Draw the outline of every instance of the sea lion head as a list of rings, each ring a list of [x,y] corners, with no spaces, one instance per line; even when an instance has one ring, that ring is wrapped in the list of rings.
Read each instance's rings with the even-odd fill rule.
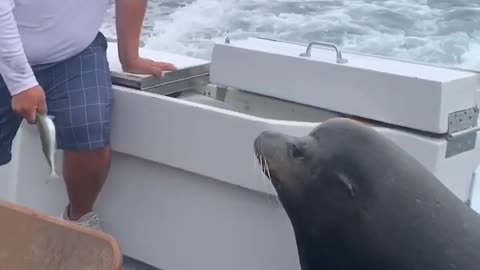
[[[334,118],[319,125],[306,136],[300,137],[291,136],[275,132],[263,132],[255,139],[254,146],[255,153],[265,173],[271,181],[277,193],[278,197],[289,217],[297,234],[297,241],[301,238],[312,239],[316,237],[323,238],[335,235],[344,237],[358,232],[362,220],[368,213],[368,206],[375,203],[375,187],[381,180],[372,175],[373,167],[382,158],[382,150],[378,151],[379,143],[383,138],[372,129],[361,123],[353,120],[341,118]]]
[[[281,202],[288,212],[300,207],[305,216],[319,216],[326,216],[324,211],[335,211],[335,216],[340,217],[340,213],[351,214],[356,205],[357,197],[365,196],[363,184],[368,191],[368,184],[364,181],[365,176],[358,169],[358,154],[362,147],[367,150],[369,137],[360,135],[366,132],[356,121],[340,118],[336,118],[325,122],[319,125],[306,136],[302,137],[297,137],[270,131],[263,132],[255,139],[254,150],[264,172],[271,181]],[[369,159],[368,154],[362,158]]]

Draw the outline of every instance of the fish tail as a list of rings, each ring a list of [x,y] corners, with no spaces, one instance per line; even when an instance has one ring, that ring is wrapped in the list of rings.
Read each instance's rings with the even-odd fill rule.
[[[46,182],[47,184],[50,183],[51,180],[54,179],[58,179],[59,177],[59,176],[56,172],[56,171],[52,169],[48,178]]]

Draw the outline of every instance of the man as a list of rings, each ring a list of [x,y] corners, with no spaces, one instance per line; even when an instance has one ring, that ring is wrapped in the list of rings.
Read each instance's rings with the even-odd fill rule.
[[[58,147],[64,151],[63,174],[69,199],[62,218],[101,230],[99,219],[93,211],[93,206],[108,174],[110,162],[110,126],[112,95],[110,72],[106,56],[107,43],[105,37],[99,32],[111,0],[0,0],[0,166],[9,163],[12,157],[11,152],[12,142],[23,119],[33,125],[37,112],[53,115],[57,133]],[[125,71],[162,76],[162,72],[176,69],[172,64],[153,61],[139,57],[139,39],[146,8],[147,0],[116,0],[116,18],[119,58]]]

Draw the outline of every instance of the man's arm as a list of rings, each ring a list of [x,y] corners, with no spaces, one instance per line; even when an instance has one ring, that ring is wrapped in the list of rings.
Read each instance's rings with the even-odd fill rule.
[[[119,57],[122,64],[127,69],[129,64],[139,58],[138,52],[140,36],[148,0],[117,0],[116,7],[116,23],[118,46]]]
[[[38,85],[38,83],[26,58],[18,30],[17,25],[12,12],[14,5],[13,0],[0,0],[0,72],[11,94],[15,95],[28,89]]]
[[[150,74],[159,76],[163,76],[163,71],[176,70],[175,66],[169,63],[158,62],[143,58],[139,56],[139,49],[140,35],[145,15],[148,0],[116,0],[116,24],[119,59],[124,70],[128,72],[146,74]]]
[[[4,81],[12,96],[12,109],[23,117],[31,124],[35,123],[36,113],[45,113],[47,109],[46,107],[45,94],[42,88],[38,83],[26,57],[18,29],[13,13],[14,4],[13,0],[0,0],[0,73]]]

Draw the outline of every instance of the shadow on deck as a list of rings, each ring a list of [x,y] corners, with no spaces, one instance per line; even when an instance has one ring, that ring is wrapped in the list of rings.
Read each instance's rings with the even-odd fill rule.
[[[123,263],[122,270],[162,270],[141,262],[129,257],[125,256],[123,258]]]

